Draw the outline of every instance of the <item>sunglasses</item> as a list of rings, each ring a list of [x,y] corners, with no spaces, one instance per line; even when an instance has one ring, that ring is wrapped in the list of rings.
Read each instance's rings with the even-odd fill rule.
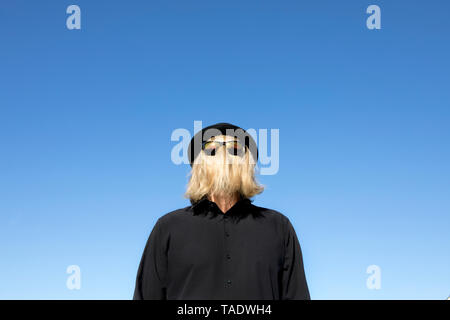
[[[215,156],[216,152],[217,149],[222,146],[225,145],[227,151],[230,155],[242,157],[244,155],[245,151],[245,146],[240,143],[239,141],[235,140],[233,141],[227,141],[223,142],[215,141],[207,141],[203,143],[202,148],[206,155],[211,156]]]

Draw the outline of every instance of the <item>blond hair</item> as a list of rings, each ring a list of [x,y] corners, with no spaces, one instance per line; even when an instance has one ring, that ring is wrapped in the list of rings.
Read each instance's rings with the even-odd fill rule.
[[[247,148],[243,157],[229,155],[224,147],[219,147],[215,156],[209,156],[205,154],[203,150],[199,153],[192,165],[189,181],[187,185],[187,189],[184,196],[190,199],[191,203],[194,203],[206,196],[211,195],[229,195],[238,194],[244,198],[250,198],[263,192],[264,187],[257,182],[255,178],[255,162],[251,153]]]

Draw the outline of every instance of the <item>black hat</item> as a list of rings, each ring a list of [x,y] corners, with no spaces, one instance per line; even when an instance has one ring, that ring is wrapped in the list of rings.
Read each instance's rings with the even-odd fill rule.
[[[241,140],[244,145],[249,149],[252,154],[256,162],[258,159],[258,151],[256,143],[251,135],[243,129],[237,126],[227,123],[218,123],[204,128],[196,133],[193,138],[192,138],[188,148],[188,155],[191,167],[195,159],[201,151],[203,142],[208,141],[211,137],[221,135],[226,135],[233,136]]]

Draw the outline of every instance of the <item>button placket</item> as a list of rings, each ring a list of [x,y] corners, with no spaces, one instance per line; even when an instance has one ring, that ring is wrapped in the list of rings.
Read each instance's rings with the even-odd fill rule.
[[[224,259],[225,261],[226,278],[225,279],[226,287],[230,287],[232,283],[232,281],[230,271],[230,266],[229,264],[231,260],[230,246],[229,243],[230,234],[229,229],[229,217],[225,215],[224,215],[223,219],[224,231],[225,255]]]

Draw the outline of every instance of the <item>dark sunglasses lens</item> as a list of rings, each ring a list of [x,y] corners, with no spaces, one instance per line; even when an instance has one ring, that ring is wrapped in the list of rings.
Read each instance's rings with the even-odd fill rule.
[[[216,149],[214,148],[206,148],[208,149],[204,149],[204,152],[209,156],[214,156],[216,151]]]
[[[209,156],[213,156],[215,155],[216,147],[217,147],[215,142],[211,141],[207,141],[203,146],[203,149],[206,155],[207,154]]]

